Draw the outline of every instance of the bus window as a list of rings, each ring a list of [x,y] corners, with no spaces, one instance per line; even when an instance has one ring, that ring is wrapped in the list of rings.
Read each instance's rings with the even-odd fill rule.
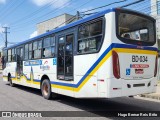
[[[89,37],[89,25],[81,25],[78,30],[79,32],[78,38],[80,39],[84,38]]]
[[[25,50],[24,59],[27,60],[28,58],[28,53],[29,47],[27,43],[25,46]]]
[[[55,36],[54,36],[52,37],[51,38],[51,46],[55,46]]]
[[[45,58],[50,57],[54,57],[55,53],[55,37],[53,36],[54,37],[49,37],[45,38],[43,44],[44,42],[43,47],[43,57]]]
[[[11,49],[9,49],[8,52],[8,62],[11,62]]]
[[[98,35],[102,33],[102,21],[97,21],[99,22],[92,23],[90,26],[90,35],[93,36]]]
[[[41,49],[42,47],[42,40],[38,41],[38,49]]]
[[[29,59],[32,59],[32,43],[30,43],[29,46]]]
[[[42,45],[42,41],[41,40],[39,41],[35,41],[33,44],[33,55],[34,57],[32,58],[38,59],[36,58],[41,58],[41,51]]]
[[[138,30],[130,32],[124,33],[120,36],[127,39],[136,40],[142,40],[147,41],[148,37],[148,30],[146,29],[141,29],[143,30]]]
[[[154,20],[148,18],[135,14],[136,15],[132,14],[123,12],[118,12],[117,15],[117,21],[118,19],[117,26],[117,35],[118,37],[122,42],[134,44],[139,44],[141,41],[141,45],[143,43],[145,45],[153,45],[155,42],[155,33]]]
[[[20,51],[20,59],[22,62],[23,58],[23,48],[21,48]]]
[[[84,25],[81,25],[78,30],[79,30],[78,33],[79,38],[78,41],[78,53],[82,54],[86,53],[90,53],[97,52],[100,48],[100,46],[102,42],[102,20],[100,20],[89,24],[84,27]]]
[[[64,69],[64,61],[65,63],[64,59],[64,55],[65,47],[64,49],[65,45],[65,41],[64,37],[60,37],[58,40],[58,72],[57,70],[58,74],[58,78],[64,79],[64,72],[65,74]]]
[[[68,76],[72,76],[73,72],[73,46],[74,36],[72,33],[71,35],[67,35],[66,38],[65,54],[65,75]]]
[[[12,61],[16,61],[15,50],[13,47],[12,52],[12,58],[11,56]]]

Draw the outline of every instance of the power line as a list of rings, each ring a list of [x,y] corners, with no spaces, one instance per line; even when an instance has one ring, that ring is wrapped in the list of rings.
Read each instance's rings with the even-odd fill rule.
[[[91,2],[92,1],[94,0],[88,0],[88,1],[75,8],[74,8],[67,12],[69,13],[74,11],[75,9],[77,12],[77,9],[82,7]],[[28,24],[27,27],[32,25],[30,24]],[[19,32],[19,30],[18,30],[14,32]],[[16,30],[15,27],[14,30]],[[24,30],[23,28],[22,30]],[[54,11],[54,13],[55,13],[55,12]],[[24,25],[24,24],[23,23],[23,25]]]
[[[8,6],[3,8],[1,11],[0,9],[0,12],[2,13],[1,16],[3,13],[7,13],[5,12],[9,10],[7,9],[9,9],[13,6],[14,2],[14,0],[10,1],[12,2],[9,2]]]
[[[14,26],[16,23],[24,22],[22,21],[25,20],[30,19],[30,18],[35,16],[37,14],[46,9],[58,1],[59,0],[54,0],[52,1],[46,5],[35,11],[31,13],[26,16],[24,16],[24,17],[17,20],[11,23],[11,26]],[[14,25],[12,25],[12,24],[13,24]]]
[[[111,3],[104,6],[99,7],[85,11],[81,12],[82,13],[95,10],[98,9],[109,6],[110,5],[118,3],[128,1],[126,0],[122,0],[122,1]],[[133,2],[129,4],[122,6],[123,7],[127,7],[138,3],[143,1],[145,0],[138,0],[140,1]],[[86,15],[95,14],[93,13],[89,13]],[[31,23],[29,21],[26,23]],[[35,20],[38,18],[35,19],[33,19]],[[41,17],[37,17],[39,18]],[[96,11],[96,13],[97,13],[97,12]],[[33,20],[32,20],[32,21],[33,21]]]
[[[128,0],[120,0],[122,1],[114,2],[103,6],[97,7],[86,11],[80,12],[83,13],[90,12],[91,11],[103,8],[111,5],[119,3],[126,2]]]
[[[144,1],[145,0],[139,0],[134,2],[121,6],[122,8],[130,6]]]
[[[39,20],[39,19],[47,16],[52,13],[54,14],[55,13],[60,9],[61,9],[69,5],[70,3],[71,5],[71,1],[76,1],[74,0],[68,0],[70,1],[66,2],[60,7],[54,9],[49,12],[42,15],[34,19],[30,20],[27,22],[24,23],[27,24],[34,22],[33,21]],[[13,27],[12,28],[15,26],[13,25],[12,24]],[[19,24],[18,22],[17,24]],[[23,23],[22,25],[24,25]],[[22,22],[23,22],[23,21],[22,20]]]
[[[19,7],[23,4],[24,4],[26,0],[22,0],[17,6],[13,7],[13,9],[10,8],[7,12],[6,11],[4,16],[2,16],[1,20],[3,20],[8,16],[9,16],[10,13],[12,13]]]

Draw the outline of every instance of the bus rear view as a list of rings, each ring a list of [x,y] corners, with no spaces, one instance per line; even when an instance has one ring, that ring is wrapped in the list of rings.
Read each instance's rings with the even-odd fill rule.
[[[110,80],[110,88],[109,97],[127,96],[140,94],[147,93],[155,92],[156,88],[157,76],[157,58],[158,60],[157,53],[157,45],[156,41],[155,24],[155,20],[152,18],[143,14],[123,9],[116,9],[115,16],[116,22],[115,27],[116,25],[116,37],[113,37],[112,61],[113,63],[113,79]]]
[[[33,38],[4,49],[3,54],[3,80],[10,83],[11,86],[18,84],[35,88],[41,89],[42,94],[45,99],[50,99],[53,92],[53,96],[59,94],[65,95],[77,98],[110,98],[135,95],[147,93],[151,93],[156,91],[157,77],[157,61],[158,57],[155,29],[155,20],[151,17],[137,12],[124,9],[108,9],[69,24]]]

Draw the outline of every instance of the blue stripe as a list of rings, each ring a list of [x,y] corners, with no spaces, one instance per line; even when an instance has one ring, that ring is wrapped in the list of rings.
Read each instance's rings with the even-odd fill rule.
[[[148,50],[157,51],[158,49],[154,47],[145,47],[147,46],[143,47],[137,48],[137,45],[133,45],[123,44],[112,43],[104,52],[98,59],[91,67],[81,79],[77,84],[62,83],[60,82],[51,82],[51,84],[59,85],[62,86],[66,86],[71,87],[78,88],[80,85],[85,79],[92,71],[99,63],[109,52],[111,50],[114,48],[124,48],[135,49]]]
[[[99,63],[106,55],[107,53],[108,55],[108,52],[112,49],[111,44],[99,58],[91,67],[81,79],[77,84],[61,83],[62,82],[51,82],[51,84],[55,84],[58,85],[71,87],[78,88],[79,86],[85,79],[92,71]]]
[[[81,79],[77,84],[71,84],[65,83],[55,82],[51,82],[51,84],[55,84],[58,85],[71,87],[78,88],[79,86],[85,79],[92,71],[99,63],[106,55],[107,53],[108,55],[108,52],[112,49],[111,45],[112,47],[112,43],[104,52],[98,59],[91,67]]]
[[[158,49],[154,47],[142,46],[138,47],[140,46],[127,44],[122,44],[112,43],[113,48],[126,48],[135,49],[148,50],[157,51]]]
[[[158,51],[158,49],[154,47],[148,47],[144,46],[146,47],[143,46],[139,48],[137,48],[137,45],[133,45],[123,44],[112,43],[103,53],[98,59],[90,68],[81,79],[77,84],[73,84],[67,83],[57,82],[51,81],[51,84],[59,85],[61,86],[65,86],[69,87],[78,88],[80,85],[92,71],[92,70],[96,69],[95,68],[106,55],[114,48],[123,48],[136,49],[147,50],[154,51]],[[39,82],[42,80],[34,79],[35,82]],[[25,77],[27,78],[26,75]]]
[[[41,82],[41,80],[35,79],[32,81],[37,82]]]

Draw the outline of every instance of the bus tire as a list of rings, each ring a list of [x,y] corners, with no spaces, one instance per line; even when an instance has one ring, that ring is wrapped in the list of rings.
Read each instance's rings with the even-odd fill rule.
[[[51,89],[50,81],[47,79],[46,79],[42,81],[41,88],[41,92],[43,97],[48,100],[51,99],[52,96]]]
[[[12,81],[11,76],[9,74],[8,79],[9,83],[11,87],[14,87],[15,85]]]

